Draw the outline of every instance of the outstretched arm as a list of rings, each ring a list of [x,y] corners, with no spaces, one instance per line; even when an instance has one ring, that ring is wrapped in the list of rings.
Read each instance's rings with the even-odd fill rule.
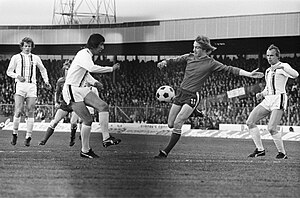
[[[260,68],[258,68],[256,69],[251,72],[246,71],[242,69],[240,70],[239,75],[253,78],[260,78],[264,77],[264,74],[262,72],[258,72],[256,71]]]

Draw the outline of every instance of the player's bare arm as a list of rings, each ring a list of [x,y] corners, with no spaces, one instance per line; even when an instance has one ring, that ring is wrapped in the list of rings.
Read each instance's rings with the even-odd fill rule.
[[[256,71],[260,68],[258,68],[256,69],[251,72],[246,71],[242,69],[240,70],[239,75],[253,78],[260,78],[264,77],[264,74],[262,72],[258,72]]]

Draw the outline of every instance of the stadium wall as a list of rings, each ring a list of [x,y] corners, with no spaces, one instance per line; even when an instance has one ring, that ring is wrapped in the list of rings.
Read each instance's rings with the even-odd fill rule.
[[[283,13],[237,16],[202,18],[174,20],[170,20],[128,23],[115,24],[83,25],[69,25],[37,26],[0,26],[0,44],[14,44],[19,43],[20,39],[26,36],[32,37],[37,44],[47,45],[48,44],[84,44],[91,33],[96,32],[103,34],[106,39],[108,44],[151,42],[179,41],[192,40],[199,34],[209,35],[211,39],[255,38],[268,37],[295,36],[300,36],[300,12],[295,12],[291,13]]]

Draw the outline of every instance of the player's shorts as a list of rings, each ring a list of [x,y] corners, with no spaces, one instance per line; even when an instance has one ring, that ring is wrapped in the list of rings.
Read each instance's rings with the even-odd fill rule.
[[[59,108],[60,109],[64,111],[69,112],[69,113],[73,111],[73,108],[72,110],[71,105],[66,104],[66,102],[65,101],[61,101]]]
[[[37,88],[36,84],[32,83],[22,82],[17,82],[16,85],[16,90],[15,94],[18,95],[19,95],[25,98],[33,97],[37,97]]]
[[[85,97],[86,97],[89,92],[91,91],[89,87],[78,87],[70,85],[65,84],[63,88],[62,94],[63,92],[63,97],[64,101],[68,104],[70,104],[71,100],[73,102],[83,102]]]
[[[178,89],[177,89],[175,98],[173,103],[177,105],[182,106],[185,104],[187,104],[191,107],[195,109],[199,104],[200,102],[200,96],[199,92],[191,92],[180,88]]]
[[[288,99],[286,94],[281,94],[279,95],[266,95],[264,99],[260,104],[262,106],[266,109],[270,111],[274,110],[275,109],[281,109],[286,110],[287,106],[287,99]]]

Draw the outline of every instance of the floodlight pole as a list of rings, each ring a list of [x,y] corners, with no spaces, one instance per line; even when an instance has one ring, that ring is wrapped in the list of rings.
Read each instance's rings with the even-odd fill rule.
[[[62,25],[69,24],[67,25],[80,24],[105,24],[116,23],[116,5],[115,0],[54,0],[54,6],[52,24],[57,25]]]

